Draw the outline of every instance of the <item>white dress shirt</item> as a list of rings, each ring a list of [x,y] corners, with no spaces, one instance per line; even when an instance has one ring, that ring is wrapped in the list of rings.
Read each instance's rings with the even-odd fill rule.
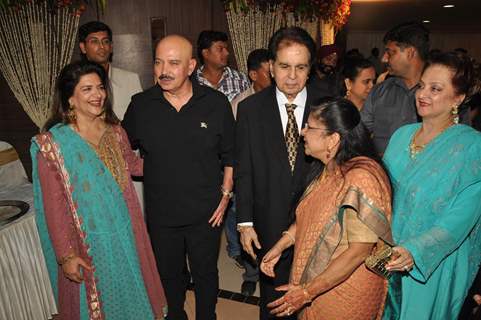
[[[298,93],[293,101],[289,102],[285,94],[276,87],[276,99],[278,104],[284,135],[285,135],[288,119],[286,104],[294,104],[297,106],[294,111],[295,116],[299,133],[303,127],[303,123],[302,122],[306,103],[307,99],[307,91],[305,87]]]

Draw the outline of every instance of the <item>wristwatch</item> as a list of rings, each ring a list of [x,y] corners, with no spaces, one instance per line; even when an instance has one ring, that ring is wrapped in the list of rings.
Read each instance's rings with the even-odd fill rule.
[[[226,190],[222,187],[221,186],[221,191],[222,195],[228,197],[230,200],[233,196],[235,194],[231,191]]]

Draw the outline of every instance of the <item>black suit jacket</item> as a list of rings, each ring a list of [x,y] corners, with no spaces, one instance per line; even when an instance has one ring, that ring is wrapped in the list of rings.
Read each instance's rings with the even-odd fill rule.
[[[282,125],[276,97],[276,90],[274,85],[245,99],[239,104],[236,127],[236,144],[234,173],[236,190],[237,223],[252,221],[262,246],[261,254],[270,249],[281,236],[282,231],[286,230],[293,221],[293,213],[291,209],[304,185],[306,176],[309,170],[311,159],[304,154],[304,140],[300,139],[294,173],[291,173]],[[304,124],[307,120],[310,108],[314,101],[329,94],[318,91],[307,87],[307,98],[303,120]]]

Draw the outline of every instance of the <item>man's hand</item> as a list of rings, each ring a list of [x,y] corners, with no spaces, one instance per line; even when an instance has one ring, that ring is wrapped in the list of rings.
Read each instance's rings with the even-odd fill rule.
[[[222,197],[218,206],[211,217],[208,222],[212,227],[216,227],[221,225],[222,223],[224,214],[227,207],[230,199],[226,196],[222,196]]]
[[[255,261],[256,259],[256,255],[252,246],[252,242],[253,242],[257,249],[261,249],[261,246],[258,240],[257,234],[256,233],[253,227],[249,226],[244,226],[240,228],[240,241],[245,252],[246,251]]]

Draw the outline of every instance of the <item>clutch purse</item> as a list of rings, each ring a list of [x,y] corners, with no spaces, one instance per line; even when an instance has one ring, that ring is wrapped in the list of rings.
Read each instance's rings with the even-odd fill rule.
[[[385,266],[388,262],[393,252],[391,247],[388,245],[384,245],[377,250],[372,254],[365,259],[365,263],[366,267],[375,273],[384,278],[388,279],[391,275],[390,271],[386,270]]]

